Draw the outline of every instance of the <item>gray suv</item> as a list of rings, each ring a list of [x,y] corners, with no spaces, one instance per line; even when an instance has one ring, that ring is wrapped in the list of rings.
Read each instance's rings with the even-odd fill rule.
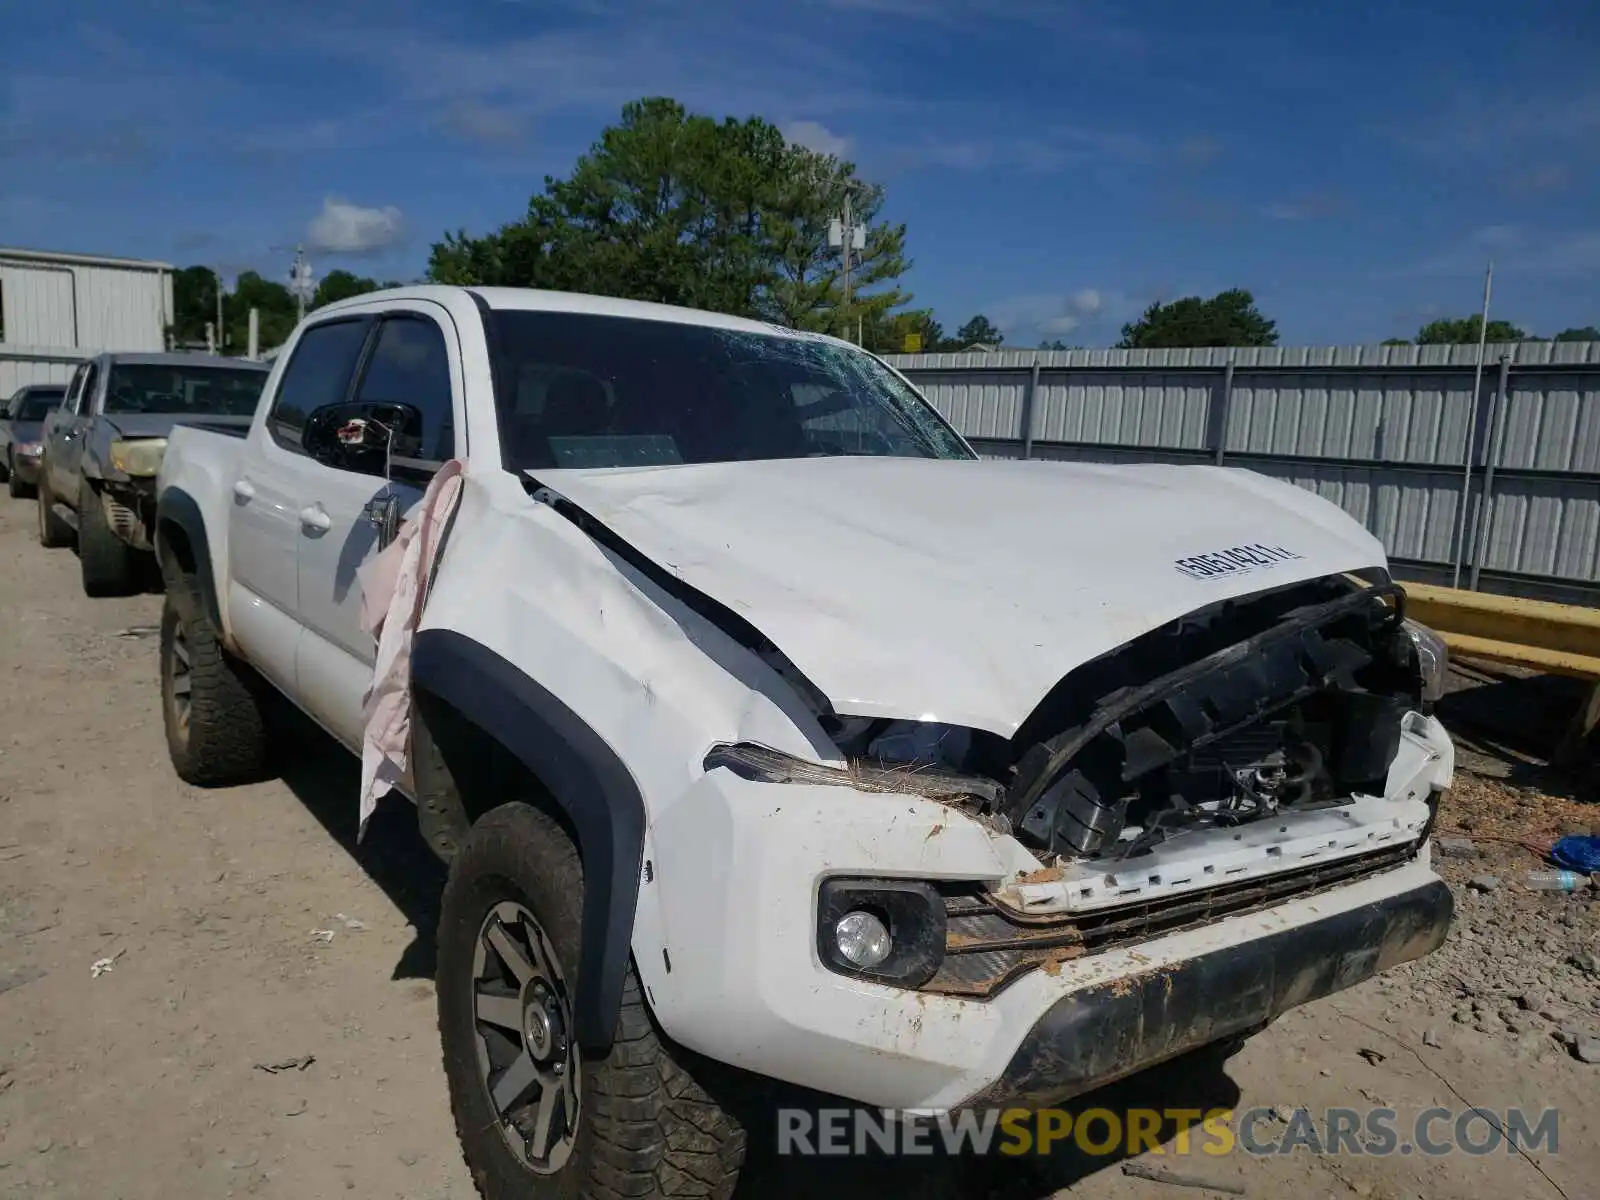
[[[77,536],[84,591],[91,596],[122,595],[138,590],[153,574],[154,486],[169,432],[179,424],[204,424],[240,431],[249,425],[270,368],[266,364],[201,354],[106,353],[89,360],[77,369],[59,406],[45,418],[41,438],[43,449],[37,484],[40,544],[50,547],[66,546]]]

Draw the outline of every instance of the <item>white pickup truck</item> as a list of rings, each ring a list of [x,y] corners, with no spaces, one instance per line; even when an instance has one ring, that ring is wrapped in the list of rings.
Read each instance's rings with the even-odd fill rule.
[[[1431,711],[1445,662],[1438,639],[1409,621],[1378,542],[1338,508],[1304,491],[1239,469],[982,461],[894,369],[850,344],[739,319],[621,300],[509,289],[411,287],[327,306],[306,319],[280,353],[248,431],[174,430],[158,479],[157,549],[168,587],[160,650],[166,734],[180,776],[220,784],[264,769],[264,680],[355,751],[375,662],[356,575],[441,463],[463,461],[459,498],[432,574],[411,655],[412,753],[404,790],[449,872],[438,936],[439,1028],[459,1139],[487,1196],[729,1194],[746,1142],[730,1093],[753,1073],[899,1112],[907,1121],[985,1105],[1043,1106],[1203,1045],[1238,1040],[1294,1007],[1431,951],[1445,938],[1453,902],[1430,865],[1429,833],[1453,770],[1452,744]],[[390,431],[381,448],[334,435],[357,417]]]

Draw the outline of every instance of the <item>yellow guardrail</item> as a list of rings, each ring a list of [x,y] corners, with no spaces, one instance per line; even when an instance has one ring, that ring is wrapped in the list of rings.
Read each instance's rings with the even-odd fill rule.
[[[1473,592],[1421,584],[1405,584],[1407,615],[1439,633],[1454,654],[1526,667],[1544,672],[1600,680],[1600,609]]]

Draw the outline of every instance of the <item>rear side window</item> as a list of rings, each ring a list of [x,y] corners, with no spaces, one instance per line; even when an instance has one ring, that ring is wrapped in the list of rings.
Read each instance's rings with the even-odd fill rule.
[[[315,409],[343,401],[371,324],[370,318],[329,322],[307,328],[301,336],[289,361],[286,365],[267,419],[267,427],[273,437],[288,448],[298,450],[307,416]]]
[[[395,454],[440,462],[454,457],[453,403],[450,366],[446,344],[438,324],[419,316],[400,315],[385,318],[380,325],[376,342],[356,398],[359,402],[401,406],[408,411],[394,442]]]

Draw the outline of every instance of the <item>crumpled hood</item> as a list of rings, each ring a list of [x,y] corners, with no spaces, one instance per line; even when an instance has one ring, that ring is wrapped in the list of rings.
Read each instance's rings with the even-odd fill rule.
[[[844,714],[919,719],[976,727],[1009,737],[1063,675],[1141,634],[1213,602],[1334,573],[1385,565],[1381,544],[1336,506],[1298,488],[1245,470],[1199,467],[839,457],[684,466],[531,472],[537,482],[566,497],[672,574],[736,612],[765,634]]]

